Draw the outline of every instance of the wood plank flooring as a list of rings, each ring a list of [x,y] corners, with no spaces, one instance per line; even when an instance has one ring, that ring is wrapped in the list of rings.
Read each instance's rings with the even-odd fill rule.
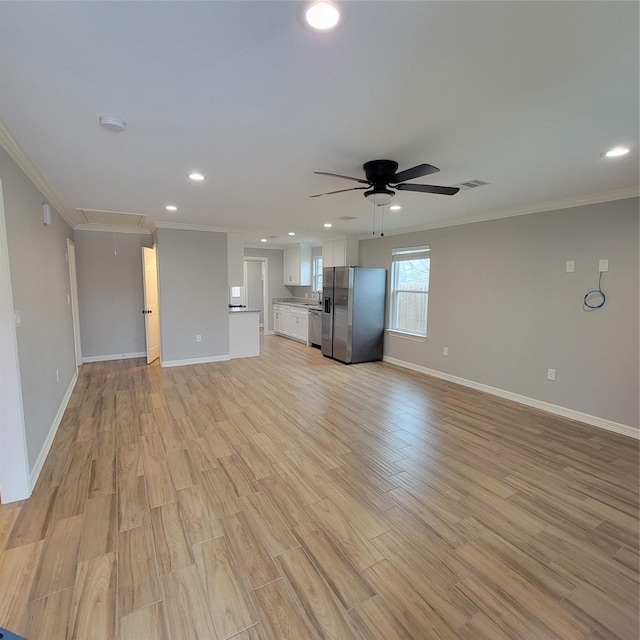
[[[346,366],[323,358],[319,351],[276,336],[263,336],[260,358],[168,369],[135,360],[85,364],[32,498],[19,504],[0,506],[0,624],[32,640],[431,640],[558,640],[637,639],[639,635],[638,442],[455,385],[381,363]]]

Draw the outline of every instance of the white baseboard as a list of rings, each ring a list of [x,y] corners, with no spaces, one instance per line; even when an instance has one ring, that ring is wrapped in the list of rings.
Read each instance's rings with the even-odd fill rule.
[[[110,361],[124,359],[130,359],[135,358],[146,357],[146,352],[132,352],[134,353],[117,354],[83,357],[83,363],[99,362],[104,361]]]
[[[269,330],[265,332],[263,332],[267,335],[275,335],[275,331],[273,330]]]
[[[628,425],[618,423],[595,416],[557,405],[466,379],[387,356],[383,356],[383,361],[398,366],[412,370],[494,395],[531,407],[610,431],[636,439],[640,439],[640,430]]]
[[[161,367],[163,368],[181,366],[185,366],[197,364],[202,364],[225,361],[230,361],[230,355],[223,355],[221,356],[214,356],[181,360],[165,361],[161,361]]]
[[[32,492],[37,481],[49,452],[60,424],[78,378],[77,369],[64,396],[51,426],[48,434],[33,468],[30,473],[30,483]]]

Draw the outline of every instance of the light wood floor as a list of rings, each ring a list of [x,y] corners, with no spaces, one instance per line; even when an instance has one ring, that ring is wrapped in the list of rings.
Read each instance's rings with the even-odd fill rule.
[[[324,359],[318,351],[276,336],[265,336],[262,357],[164,370],[138,360],[85,364],[32,499],[0,508],[0,624],[32,640],[215,640],[260,640],[533,639],[638,639],[638,442],[382,363],[347,366]]]

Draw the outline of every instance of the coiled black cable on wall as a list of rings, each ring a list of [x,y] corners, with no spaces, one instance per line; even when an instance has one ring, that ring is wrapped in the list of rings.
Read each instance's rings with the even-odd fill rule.
[[[583,309],[586,311],[593,311],[602,308],[606,301],[606,297],[601,287],[602,276],[603,272],[600,271],[598,284],[598,288],[590,291],[584,296],[583,303]]]

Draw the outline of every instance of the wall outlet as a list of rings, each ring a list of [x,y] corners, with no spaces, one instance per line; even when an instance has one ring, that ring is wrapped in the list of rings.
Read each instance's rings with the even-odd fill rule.
[[[609,263],[608,259],[602,259],[600,260],[599,261],[599,272],[607,272],[609,268]]]
[[[15,327],[17,327],[21,326],[22,322],[21,315],[21,310],[14,310]]]
[[[547,379],[550,380],[554,381],[556,378],[556,370],[551,368],[550,367],[547,371]]]
[[[196,337],[196,342],[199,343],[202,341],[202,336],[199,334],[197,334]]]
[[[449,351],[447,346],[443,347],[443,356],[447,356],[449,355]]]
[[[566,261],[566,272],[569,273],[573,273],[575,270],[575,261],[571,260],[567,260],[569,261]]]

